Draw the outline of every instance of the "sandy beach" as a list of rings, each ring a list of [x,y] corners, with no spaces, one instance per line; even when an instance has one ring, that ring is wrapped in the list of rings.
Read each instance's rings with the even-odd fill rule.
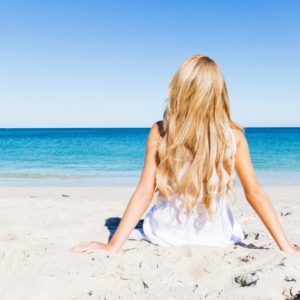
[[[238,199],[232,210],[247,236],[245,245],[233,245],[224,249],[200,246],[161,247],[142,241],[127,241],[120,253],[107,255],[103,253],[84,255],[69,252],[70,247],[84,241],[106,241],[116,226],[134,190],[134,187],[99,188],[94,187],[1,187],[0,212],[0,300],[63,299],[77,300],[84,299],[296,299],[295,295],[300,292],[300,256],[286,254],[279,251],[268,233],[245,199],[241,187],[235,187]],[[265,186],[266,190],[292,243],[300,243],[300,186]]]

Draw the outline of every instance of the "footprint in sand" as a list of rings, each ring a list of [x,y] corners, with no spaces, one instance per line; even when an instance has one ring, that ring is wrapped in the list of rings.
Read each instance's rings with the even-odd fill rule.
[[[255,260],[255,257],[250,255],[246,255],[245,257],[241,257],[240,260],[242,262],[243,262],[247,263]]]
[[[255,286],[257,282],[260,278],[261,275],[260,271],[254,271],[256,272],[248,273],[246,272],[242,274],[235,277],[234,280],[239,286],[244,287]]]

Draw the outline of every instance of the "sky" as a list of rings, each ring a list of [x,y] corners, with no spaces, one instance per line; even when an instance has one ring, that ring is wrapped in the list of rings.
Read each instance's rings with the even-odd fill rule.
[[[232,119],[244,127],[300,126],[300,1],[213,1],[155,1],[100,1],[84,0],[0,1],[0,128],[29,127],[151,127],[154,122],[161,120],[166,102],[168,84],[181,62],[193,53],[205,54],[215,60],[222,70],[228,87]]]

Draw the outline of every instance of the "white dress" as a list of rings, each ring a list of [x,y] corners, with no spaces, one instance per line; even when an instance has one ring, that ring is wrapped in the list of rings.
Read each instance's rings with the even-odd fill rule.
[[[164,246],[195,245],[207,245],[220,247],[224,247],[230,244],[244,241],[244,234],[239,224],[235,219],[224,197],[220,197],[212,202],[214,217],[210,220],[208,217],[206,207],[201,203],[197,204],[196,213],[189,216],[184,208],[182,198],[175,198],[172,203],[166,199],[161,200],[158,204],[152,206],[145,216],[142,227],[134,229],[128,239],[135,240],[146,240],[154,244]],[[236,150],[236,146],[234,136],[232,130],[230,130],[233,140],[234,153]],[[185,170],[186,164],[181,171],[180,177]]]

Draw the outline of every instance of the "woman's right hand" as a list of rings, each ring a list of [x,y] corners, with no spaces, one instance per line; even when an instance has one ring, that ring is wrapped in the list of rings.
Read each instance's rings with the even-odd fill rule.
[[[288,249],[284,250],[283,251],[287,253],[293,254],[298,253],[296,254],[300,254],[300,247],[298,246],[290,245],[290,247]]]

